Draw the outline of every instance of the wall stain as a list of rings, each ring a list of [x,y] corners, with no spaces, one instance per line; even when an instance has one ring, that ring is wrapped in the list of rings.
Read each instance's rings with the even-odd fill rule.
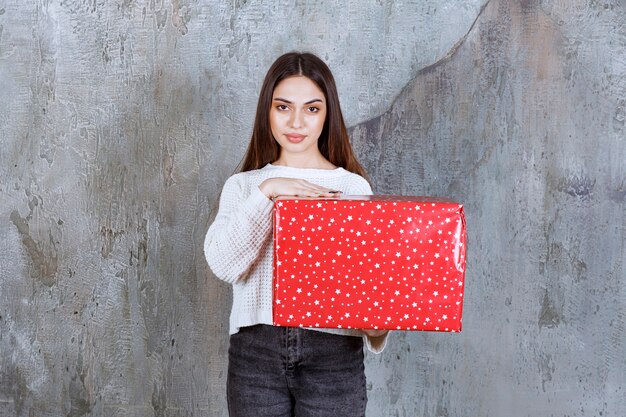
[[[131,16],[132,14],[134,3],[133,5],[133,0],[123,0],[120,2],[118,2],[117,6],[118,10],[121,10],[128,14],[128,16]]]
[[[165,417],[167,405],[166,400],[166,390],[164,384],[164,380],[163,383],[159,385],[155,380],[153,383],[153,391],[152,393],[151,404],[154,410],[154,417]]]
[[[613,120],[616,122],[615,130],[619,130],[621,131],[626,125],[626,100],[619,100],[618,105],[615,111],[614,118]]]
[[[51,233],[49,231],[49,245],[39,244],[34,240],[30,234],[30,230],[27,218],[22,218],[16,209],[10,213],[10,219],[17,229],[22,238],[22,242],[33,264],[33,268],[31,268],[31,277],[39,279],[46,286],[51,287],[56,283],[55,279],[58,268],[58,260],[55,243]],[[43,248],[48,248],[51,253],[47,255]]]
[[[12,396],[13,403],[16,416],[20,416],[25,415],[25,409],[29,408],[30,412],[29,415],[32,415],[33,408],[29,407],[31,402],[29,400],[32,394],[32,393],[27,380],[24,374],[28,375],[28,372],[23,372],[22,369],[13,364],[9,363],[8,369],[3,367],[3,371],[11,378]],[[15,339],[11,340],[15,345]]]
[[[552,381],[553,377],[553,374],[555,370],[555,366],[552,360],[552,355],[547,353],[542,352],[539,356],[538,365],[539,372],[541,376],[542,380],[542,388],[543,392],[546,392],[546,383]]]
[[[551,328],[558,327],[562,320],[561,314],[555,307],[550,299],[549,295],[547,290],[545,290],[543,299],[540,304],[541,304],[541,310],[539,316],[538,324],[540,328],[545,327]]]
[[[173,177],[174,163],[175,151],[176,153],[175,145],[172,147],[174,148],[171,152],[169,148],[166,144],[163,154],[163,177],[166,189],[175,183]]]
[[[450,415],[448,411],[449,401],[449,397],[447,394],[449,387],[446,387],[446,379],[442,380],[440,394],[437,400],[435,416],[438,417],[449,417]]]
[[[593,192],[596,182],[596,180],[585,175],[581,174],[579,177],[578,175],[561,178],[557,185],[557,190],[565,193],[573,197],[577,197],[584,201],[589,200]]]
[[[537,10],[539,5],[537,0],[520,0],[520,4],[522,13],[527,14],[532,13],[536,13]]]
[[[102,226],[100,230],[100,233],[104,240],[101,250],[101,254],[103,258],[107,258],[112,251],[116,239],[120,236],[125,234],[125,230],[117,231],[113,231],[110,227]]]
[[[188,33],[187,23],[191,20],[191,14],[189,9],[186,5],[181,7],[180,0],[172,0],[172,22],[174,26],[182,36]]]
[[[573,268],[576,273],[576,282],[580,282],[582,280],[587,278],[587,266],[586,262],[580,259],[576,259],[571,262],[571,264]]]
[[[565,248],[560,242],[553,242],[549,244],[545,262],[540,262],[540,274],[543,275],[546,273],[546,266],[551,270],[563,272],[566,271],[573,275],[576,283],[586,279],[587,277],[587,263],[578,257],[580,253],[580,241],[570,242],[570,249]]]
[[[76,373],[71,378],[69,385],[69,393],[71,404],[71,409],[66,417],[80,417],[89,414],[92,410],[93,406],[89,400],[89,394],[85,384],[85,379],[87,375],[87,370],[83,366],[83,357],[82,352],[79,352],[78,359],[76,366]]]
[[[168,14],[166,8],[161,8],[163,9],[155,10],[154,14],[154,18],[156,22],[157,29],[160,31],[166,26],[167,20],[167,16]]]
[[[626,199],[626,180],[623,180],[621,184],[614,189],[608,191],[608,197],[613,201],[620,204],[623,203]]]
[[[129,265],[134,266],[133,258],[137,260],[139,265],[139,270],[143,271],[147,267],[148,253],[148,237],[147,226],[148,222],[147,219],[142,219],[142,223],[137,226],[137,230],[139,238],[137,245],[137,250],[130,249]]]

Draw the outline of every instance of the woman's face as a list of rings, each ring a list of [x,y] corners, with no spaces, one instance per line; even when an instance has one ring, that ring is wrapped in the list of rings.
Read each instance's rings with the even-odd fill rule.
[[[323,93],[313,81],[304,76],[293,76],[283,80],[275,87],[272,98],[272,104],[269,115],[271,132],[274,138],[279,144],[281,148],[281,154],[285,152],[297,154],[308,153],[314,154],[319,152],[317,143],[323,129],[326,113],[326,100]]]

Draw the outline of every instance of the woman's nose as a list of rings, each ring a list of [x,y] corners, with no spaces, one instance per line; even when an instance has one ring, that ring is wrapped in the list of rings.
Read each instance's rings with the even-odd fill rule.
[[[292,111],[291,123],[291,127],[294,128],[298,128],[302,127],[303,122],[302,119],[302,112],[298,110],[297,110],[293,112]]]

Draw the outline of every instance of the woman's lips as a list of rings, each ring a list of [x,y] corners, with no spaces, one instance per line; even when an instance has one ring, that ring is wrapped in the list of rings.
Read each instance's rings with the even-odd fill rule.
[[[305,137],[304,135],[292,134],[286,134],[285,137],[292,143],[299,143],[303,141]]]

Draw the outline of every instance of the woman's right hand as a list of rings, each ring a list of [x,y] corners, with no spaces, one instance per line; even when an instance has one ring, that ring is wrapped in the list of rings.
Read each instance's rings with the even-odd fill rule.
[[[281,196],[319,197],[336,197],[342,192],[317,185],[303,179],[278,177],[267,179],[260,184],[259,188],[268,198],[272,199]]]

